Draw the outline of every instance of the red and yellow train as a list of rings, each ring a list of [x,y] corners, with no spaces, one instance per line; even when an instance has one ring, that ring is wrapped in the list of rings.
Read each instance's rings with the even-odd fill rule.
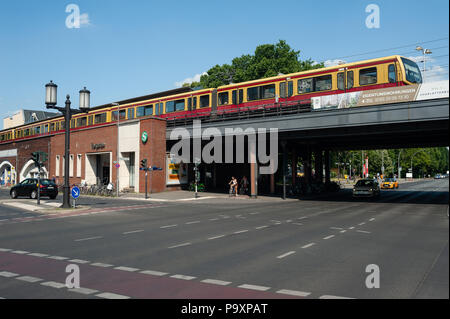
[[[266,104],[305,101],[318,96],[407,85],[418,84],[422,82],[422,78],[420,70],[416,63],[403,57],[396,55],[306,71],[223,86],[213,89],[204,89],[142,101],[122,104],[118,107],[109,105],[101,108],[97,107],[84,114],[75,115],[70,124],[71,130],[78,130],[90,127],[106,125],[111,122],[116,122],[119,115],[121,121],[151,116],[156,116],[169,119],[204,116],[222,112],[237,112],[241,107],[249,108]],[[62,133],[65,127],[64,118],[61,116],[0,131],[0,144],[54,134]]]

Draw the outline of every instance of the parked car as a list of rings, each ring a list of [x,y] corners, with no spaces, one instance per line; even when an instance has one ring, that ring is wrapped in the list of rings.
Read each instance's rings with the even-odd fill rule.
[[[397,180],[393,178],[387,178],[382,182],[381,187],[383,189],[395,189],[399,187],[399,184]]]
[[[445,178],[440,174],[436,174],[434,178],[435,179],[440,179]]]
[[[374,198],[380,196],[380,187],[377,181],[372,179],[361,179],[354,185],[353,192],[353,197],[370,197]]]
[[[38,195],[38,178],[29,178],[12,187],[10,191],[10,196],[14,199],[18,197],[23,196],[29,197],[33,199],[36,199]],[[56,198],[58,194],[58,188],[56,184],[52,180],[48,179],[41,179],[40,190],[40,196],[44,197],[48,197],[52,199]]]

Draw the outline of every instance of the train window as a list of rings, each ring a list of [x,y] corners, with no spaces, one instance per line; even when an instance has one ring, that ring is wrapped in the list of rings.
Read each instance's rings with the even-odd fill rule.
[[[72,128],[76,128],[75,127],[76,122],[75,119],[72,119],[70,123],[70,127]]]
[[[196,109],[197,107],[197,97],[193,97],[193,105],[192,109]]]
[[[239,96],[238,103],[241,104],[243,103],[244,93],[243,89],[239,89]]]
[[[253,88],[248,88],[247,91],[247,101],[259,100],[259,87],[255,87]]]
[[[204,95],[199,97],[201,98],[199,99],[200,103],[199,107],[201,108],[208,107],[210,106],[209,97],[209,95]]]
[[[377,83],[377,68],[375,67],[370,67],[372,68],[362,69],[359,72],[359,84],[362,85],[368,85]]]
[[[313,86],[313,78],[308,78],[310,79],[302,79],[298,81],[298,93],[300,94],[312,92],[314,91]]]
[[[93,116],[92,115],[88,117],[88,124],[89,126],[93,125]]]
[[[30,135],[30,129],[28,128],[24,130],[24,136],[26,137]]]
[[[165,112],[167,113],[174,112],[175,110],[175,102],[173,101],[167,101],[165,105]]]
[[[156,103],[155,106],[155,115],[159,115],[160,113],[160,104],[162,103]]]
[[[223,92],[218,94],[219,105],[225,105],[229,103],[229,93],[227,92]]]
[[[314,78],[315,89],[313,90],[317,91],[321,91],[330,90],[332,89],[332,76],[330,75],[324,75],[326,76],[322,76]]]
[[[119,110],[119,120],[125,120],[126,118],[126,110]],[[112,121],[116,121],[118,120],[117,117],[118,111],[112,111],[111,114]],[[105,121],[106,123],[106,120]]]
[[[78,118],[77,121],[77,127],[82,127],[87,126],[87,117],[80,117],[82,118]]]
[[[128,112],[127,116],[127,119],[134,119],[134,108],[129,108],[127,114]]]
[[[100,113],[102,114],[96,114],[95,117],[94,121],[96,125],[97,124],[105,123],[107,119],[107,114],[105,113]]]
[[[173,103],[175,103],[174,110],[177,111],[184,111],[185,109],[185,99],[179,99],[181,100],[177,100]]]
[[[60,130],[65,130],[65,121],[61,121],[60,124]]]
[[[274,98],[275,96],[275,84],[272,84],[268,85],[250,88],[247,89],[247,101],[251,101],[255,100],[264,99]]]
[[[293,81],[289,81],[288,84],[288,97],[291,97],[293,94]]]
[[[395,66],[394,64],[390,64],[388,67],[388,75],[389,83],[395,83],[396,81],[396,71]]]
[[[47,124],[45,125],[44,126],[44,133],[48,133],[49,131],[49,125]]]
[[[413,83],[422,83],[422,76],[419,68],[416,63],[410,60],[403,58],[401,58],[404,64],[406,80]]]
[[[232,104],[235,105],[237,104],[237,92],[238,91],[234,90],[232,92]]]
[[[341,72],[337,74],[337,86],[338,90],[344,90],[345,88],[345,81],[344,72]]]
[[[34,128],[34,134],[40,134],[41,130],[41,128],[42,127],[38,126]]]
[[[353,88],[354,84],[354,72],[352,71],[348,71],[347,74],[347,89],[349,89]]]
[[[153,115],[153,105],[146,105],[148,106],[144,106],[144,115],[146,116]]]
[[[287,97],[286,86],[286,82],[282,82],[279,84],[279,88],[280,96],[281,98],[285,98]]]
[[[50,130],[51,132],[55,131],[55,123],[54,122],[50,124]]]

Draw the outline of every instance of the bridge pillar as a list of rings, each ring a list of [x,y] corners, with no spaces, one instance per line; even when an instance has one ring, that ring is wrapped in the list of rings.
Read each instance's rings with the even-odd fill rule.
[[[291,163],[292,169],[292,186],[294,186],[296,185],[297,167],[298,157],[297,152],[295,148],[295,146],[292,150],[292,165]]]
[[[275,193],[275,174],[270,174],[270,193],[273,194]]]
[[[282,198],[285,199],[286,199],[286,184],[287,166],[287,156],[288,156],[287,152],[286,141],[281,141],[283,158],[282,161],[282,171],[283,187],[283,191]]]
[[[256,198],[257,196],[257,181],[258,171],[257,173],[258,167],[256,153],[256,143],[254,143],[250,149],[250,182],[251,198]]]
[[[331,179],[330,170],[330,157],[329,150],[325,150],[324,158],[325,162],[325,183],[330,183]]]
[[[315,153],[315,177],[317,181],[323,182],[323,155],[321,150],[316,150]]]
[[[309,146],[307,146],[305,151],[304,166],[304,172],[306,181],[308,185],[311,184],[312,178],[312,174],[311,155],[311,150]]]

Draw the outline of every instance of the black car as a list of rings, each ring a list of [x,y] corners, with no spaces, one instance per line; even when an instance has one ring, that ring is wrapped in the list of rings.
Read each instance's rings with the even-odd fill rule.
[[[370,179],[360,179],[355,185],[353,189],[353,197],[379,197],[380,195],[380,188],[379,184],[376,180]]]
[[[24,196],[29,197],[33,199],[36,199],[38,195],[38,178],[29,178],[16,185],[11,188],[10,193],[11,198],[15,199],[20,196]],[[56,199],[58,192],[58,188],[56,184],[52,180],[46,179],[41,179],[40,190],[40,196],[49,197],[52,199]]]

